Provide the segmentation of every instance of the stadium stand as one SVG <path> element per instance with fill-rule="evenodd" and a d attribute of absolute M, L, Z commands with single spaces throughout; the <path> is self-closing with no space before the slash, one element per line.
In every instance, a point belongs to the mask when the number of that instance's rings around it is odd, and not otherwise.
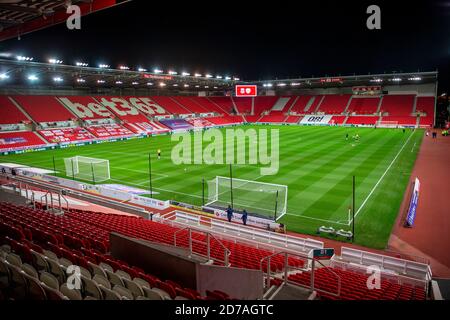
<path fill-rule="evenodd" d="M 361 97 L 363 98 L 353 96 L 352 100 L 347 110 L 348 113 L 353 113 L 361 115 L 369 114 L 373 114 L 377 112 L 380 101 L 380 97 Z"/>
<path fill-rule="evenodd" d="M 209 112 L 214 112 L 220 114 L 229 114 L 230 110 L 231 109 L 225 109 L 223 108 L 218 104 L 212 101 L 212 96 L 211 98 L 201 97 L 190 97 L 191 100 L 196 103 Z"/>
<path fill-rule="evenodd" d="M 262 117 L 258 120 L 258 122 L 263 123 L 283 123 L 287 116 L 283 115 L 266 115 Z"/>
<path fill-rule="evenodd" d="M 0 124 L 12 124 L 25 123 L 29 123 L 31 122 L 27 117 L 27 116 L 20 111 L 12 102 L 7 96 L 0 96 L 0 113 L 1 115 L 0 120 Z"/>
<path fill-rule="evenodd" d="M 340 277 L 341 281 L 340 297 L 324 293 L 319 293 L 320 298 L 324 300 L 409 300 L 425 300 L 426 295 L 423 287 L 406 285 L 402 285 L 384 280 L 381 281 L 381 290 L 370 290 L 367 286 L 367 281 L 368 275 L 334 268 L 320 268 L 315 273 L 315 285 L 319 289 L 326 290 L 333 293 L 337 293 L 337 281 L 334 279 L 330 279 L 330 272 L 326 269 L 330 269 Z M 310 285 L 311 276 L 310 272 L 304 272 L 295 274 L 289 276 L 289 280 L 304 285 Z"/>
<path fill-rule="evenodd" d="M 87 127 L 87 130 L 91 132 L 95 137 L 100 138 L 120 137 L 125 136 L 129 136 L 133 135 L 133 132 L 126 128 L 118 124 L 112 124 L 108 125 L 94 126 Z"/>
<path fill-rule="evenodd" d="M 379 119 L 379 117 L 377 116 L 352 116 L 347 119 L 346 124 L 351 125 L 375 125 Z"/>
<path fill-rule="evenodd" d="M 420 125 L 427 126 L 432 126 L 434 122 L 435 114 L 434 115 L 435 103 L 435 98 L 433 97 L 419 97 L 421 96 L 417 97 L 416 108 L 416 112 L 420 112 L 426 114 L 426 116 L 420 118 Z"/>
<path fill-rule="evenodd" d="M 153 121 L 151 121 L 136 108 L 132 105 L 126 100 L 118 97 L 99 97 L 95 99 L 106 107 L 110 109 L 123 123 L 124 127 L 137 134 L 144 133 L 161 132 L 165 132 L 169 130 L 161 125 L 159 125 Z"/>
<path fill-rule="evenodd" d="M 155 97 L 151 97 L 151 99 L 164 108 L 164 109 L 173 114 L 191 114 L 192 112 L 184 107 L 171 97 L 161 96 L 153 96 Z"/>
<path fill-rule="evenodd" d="M 188 119 L 184 119 L 194 127 L 199 128 L 210 127 L 214 126 L 214 124 L 204 118 L 186 118 Z"/>
<path fill-rule="evenodd" d="M 415 126 L 417 122 L 417 117 L 413 116 L 389 116 L 387 117 L 382 117 L 382 121 L 389 121 L 398 123 L 398 125 L 402 125 Z"/>
<path fill-rule="evenodd" d="M 244 97 L 246 98 L 240 98 L 232 97 L 231 100 L 234 101 L 237 111 L 237 113 L 242 114 L 251 114 L 252 112 L 252 110 L 253 98 Z"/>
<path fill-rule="evenodd" d="M 242 116 L 225 116 L 221 117 L 210 117 L 206 118 L 207 120 L 216 125 L 223 125 L 236 124 L 240 124 L 245 122 Z"/>
<path fill-rule="evenodd" d="M 323 112 L 326 114 L 342 114 L 345 110 L 348 104 L 351 97 L 352 96 L 348 94 L 344 94 L 342 95 L 325 95 L 318 109 L 317 108 L 317 112 Z"/>
<path fill-rule="evenodd" d="M 259 115 L 266 111 L 271 111 L 272 109 L 278 101 L 280 97 L 274 96 L 261 96 L 259 97 L 255 97 L 254 100 L 254 107 L 253 114 L 255 115 Z M 270 113 L 276 112 L 276 110 L 275 110 Z M 281 111 L 283 110 L 278 110 Z"/>
<path fill-rule="evenodd" d="M 131 266 L 125 262 L 118 260 L 107 254 L 108 242 L 103 240 L 108 237 L 108 232 L 103 228 L 66 216 L 58 216 L 42 211 L 0 202 L 0 241 L 3 245 L 2 250 L 1 265 L 9 267 L 12 263 L 19 271 L 29 270 L 35 278 L 41 273 L 39 284 L 51 287 L 62 295 L 53 294 L 49 296 L 47 291 L 42 295 L 42 299 L 50 299 L 65 296 L 72 300 L 80 300 L 90 297 L 98 299 L 136 299 L 141 296 L 154 300 L 189 299 L 201 299 L 200 294 L 195 290 L 188 288 L 184 288 L 175 282 L 170 280 L 162 281 L 153 275 L 147 274 L 140 268 Z M 62 284 L 66 279 L 65 269 L 71 265 L 76 265 L 81 269 L 82 281 L 82 288 L 75 293 L 62 289 Z M 17 299 L 29 297 L 30 291 L 29 284 L 25 282 L 19 291 L 16 285 L 21 282 L 8 275 L 7 280 L 10 284 L 9 290 L 5 290 L 7 295 Z M 222 293 L 222 299 L 228 298 L 227 294 Z M 207 296 L 207 300 L 219 298 Z M 111 288 L 116 294 L 110 293 Z"/>
<path fill-rule="evenodd" d="M 35 132 L 27 131 L 17 132 L 0 133 L 0 150 L 5 151 L 21 149 L 29 147 L 38 147 L 45 146 L 47 142 L 40 138 Z"/>
<path fill-rule="evenodd" d="M 382 102 L 380 112 L 387 112 L 391 116 L 409 116 L 412 114 L 414 105 L 415 95 L 406 95 L 385 95 Z"/>
<path fill-rule="evenodd" d="M 226 114 L 232 114 L 234 111 L 234 107 L 231 97 L 208 97 L 207 99 L 213 103 L 217 105 L 223 110 L 224 110 Z"/>
<path fill-rule="evenodd" d="M 347 116 L 333 116 L 330 122 L 331 124 L 335 124 L 340 125 L 344 124 L 345 120 L 346 120 Z"/>
<path fill-rule="evenodd" d="M 55 97 L 49 96 L 14 96 L 12 97 L 36 122 L 41 123 L 56 122 L 71 121 L 77 118 L 65 108 Z"/>
<path fill-rule="evenodd" d="M 312 108 L 307 108 L 312 104 L 310 103 L 314 103 L 318 100 L 320 100 L 320 98 L 316 96 L 317 97 L 307 95 L 303 96 L 299 96 L 293 103 L 291 107 L 290 112 L 299 114 L 303 114 L 308 113 L 306 112 Z M 314 97 L 314 102 L 310 102 L 313 98 Z"/>
<path fill-rule="evenodd" d="M 191 113 L 207 113 L 212 111 L 207 109 L 206 108 L 194 101 L 189 97 L 178 97 L 174 96 L 173 99 L 180 104 L 186 109 L 191 111 Z"/>
<path fill-rule="evenodd" d="M 301 116 L 288 116 L 285 121 L 286 123 L 290 123 L 293 124 L 297 123 L 301 121 L 303 117 Z"/>
<path fill-rule="evenodd" d="M 70 110 L 79 118 L 82 120 L 93 120 L 114 118 L 113 113 L 104 106 L 93 98 L 85 96 L 62 96 L 57 99 Z"/>
<path fill-rule="evenodd" d="M 78 128 L 66 128 L 47 130 L 42 130 L 38 131 L 41 136 L 50 143 L 63 143 L 72 142 L 87 141 L 95 139 L 94 135 L 84 128 Z"/>

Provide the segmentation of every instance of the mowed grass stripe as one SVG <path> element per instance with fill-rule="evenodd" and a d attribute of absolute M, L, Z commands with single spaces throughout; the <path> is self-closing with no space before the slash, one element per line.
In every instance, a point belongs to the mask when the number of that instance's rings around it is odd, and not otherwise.
<path fill-rule="evenodd" d="M 233 165 L 233 177 L 238 178 L 288 185 L 288 212 L 305 214 L 304 209 L 311 217 L 289 215 L 282 218 L 289 230 L 313 234 L 319 225 L 334 225 L 326 220 L 314 220 L 322 217 L 337 220 L 345 217 L 351 193 L 351 176 L 354 172 L 357 176 L 357 200 L 360 204 L 376 183 L 404 142 L 407 136 L 401 130 L 362 128 L 279 126 L 258 126 L 244 125 L 240 129 L 278 129 L 280 133 L 280 169 L 277 175 L 260 177 L 260 165 Z M 58 174 L 64 177 L 65 171 L 63 159 L 77 155 L 106 159 L 110 160 L 112 180 L 104 183 L 120 183 L 148 189 L 148 153 L 152 158 L 154 192 L 159 192 L 158 198 L 177 200 L 201 205 L 202 179 L 209 181 L 218 176 L 229 176 L 229 169 L 227 165 L 185 165 L 175 166 L 171 160 L 171 151 L 176 142 L 171 141 L 171 135 L 109 143 L 0 157 L 0 162 L 14 162 L 53 170 L 53 157 L 55 157 Z M 422 131 L 417 131 L 361 212 L 357 219 L 357 243 L 375 247 L 383 247 L 386 243 L 400 204 L 422 137 Z M 353 140 L 345 141 L 346 132 L 351 136 L 359 132 L 362 141 L 353 148 Z M 162 149 L 162 160 L 155 159 L 157 149 Z M 243 192 L 235 198 L 239 201 L 247 194 Z M 254 205 L 261 201 L 255 198 Z M 404 155 L 408 148 L 408 156 Z"/>

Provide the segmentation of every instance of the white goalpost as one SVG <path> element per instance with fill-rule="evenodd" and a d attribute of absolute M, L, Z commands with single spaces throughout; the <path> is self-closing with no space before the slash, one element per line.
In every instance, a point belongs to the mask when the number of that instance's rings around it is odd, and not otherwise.
<path fill-rule="evenodd" d="M 287 213 L 287 202 L 288 186 L 284 185 L 274 184 L 234 178 L 232 180 L 228 177 L 216 176 L 215 179 L 208 181 L 208 193 L 206 206 L 215 207 L 225 209 L 233 202 L 234 210 L 241 211 L 244 209 L 250 214 L 254 214 L 275 220 L 277 220 Z"/>
<path fill-rule="evenodd" d="M 64 160 L 66 172 L 66 176 L 75 178 L 77 179 L 91 181 L 95 183 L 98 182 L 102 182 L 110 179 L 110 175 L 109 160 L 94 158 L 79 156 L 69 158 L 65 158 Z"/>

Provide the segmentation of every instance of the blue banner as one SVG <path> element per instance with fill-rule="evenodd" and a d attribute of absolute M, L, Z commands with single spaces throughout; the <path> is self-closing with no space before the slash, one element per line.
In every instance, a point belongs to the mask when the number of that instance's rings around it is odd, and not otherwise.
<path fill-rule="evenodd" d="M 418 203 L 420 187 L 420 182 L 418 178 L 415 179 L 414 187 L 409 207 L 407 216 L 406 217 L 405 226 L 409 227 L 413 226 L 416 215 L 416 212 Z"/>

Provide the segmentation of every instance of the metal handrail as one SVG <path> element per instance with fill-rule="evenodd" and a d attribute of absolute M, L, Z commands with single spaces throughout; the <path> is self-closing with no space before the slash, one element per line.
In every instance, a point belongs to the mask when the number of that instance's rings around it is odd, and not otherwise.
<path fill-rule="evenodd" d="M 204 244 L 206 244 L 207 250 L 207 254 L 206 256 L 208 260 L 211 260 L 211 239 L 215 239 L 224 250 L 224 260 L 214 259 L 218 261 L 223 262 L 226 267 L 230 267 L 229 258 L 230 254 L 231 256 L 231 251 L 218 239 L 212 234 L 208 232 L 201 230 L 195 229 L 188 227 L 181 229 L 177 230 L 174 234 L 174 246 L 177 246 L 177 235 L 184 230 L 188 230 L 188 234 L 189 252 L 191 256 L 194 253 L 192 243 L 194 242 Z M 200 233 L 206 234 L 206 242 L 195 239 L 192 238 L 192 232 L 194 231 Z M 205 256 L 201 253 L 196 253 L 201 256 Z"/>
<path fill-rule="evenodd" d="M 287 283 L 302 287 L 307 287 L 307 286 L 297 283 L 288 280 L 288 269 L 291 269 L 303 271 L 307 271 L 307 269 L 288 265 L 288 259 L 289 255 L 309 259 L 307 260 L 312 260 L 311 275 L 311 282 L 309 288 L 313 291 L 318 291 L 326 293 L 338 297 L 340 296 L 341 288 L 341 277 L 335 272 L 330 268 L 326 266 L 319 260 L 306 256 L 298 254 L 294 254 L 286 252 L 279 252 L 265 257 L 261 259 L 260 264 L 260 270 L 264 273 L 263 264 L 265 260 L 268 260 L 267 274 L 266 281 L 266 289 L 270 288 L 270 282 L 272 273 L 271 269 L 270 264 L 272 258 L 279 255 L 283 255 L 285 259 L 284 270 L 284 275 L 283 284 L 287 284 Z M 314 283 L 314 278 L 315 262 L 318 262 L 321 266 L 326 268 L 337 277 L 338 283 L 337 293 L 327 291 L 319 288 L 315 288 Z"/>

